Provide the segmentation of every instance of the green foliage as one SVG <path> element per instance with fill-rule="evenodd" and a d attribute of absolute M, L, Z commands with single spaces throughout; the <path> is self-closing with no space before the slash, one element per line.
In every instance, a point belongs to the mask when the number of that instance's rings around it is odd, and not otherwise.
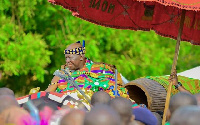
<path fill-rule="evenodd" d="M 29 88 L 40 86 L 43 91 L 51 81 L 53 72 L 65 63 L 63 52 L 67 45 L 74 42 L 85 40 L 86 42 L 86 56 L 96 62 L 103 62 L 112 64 L 117 66 L 119 72 L 121 72 L 128 80 L 133 80 L 139 77 L 148 76 L 156 76 L 170 74 L 171 67 L 172 65 L 176 41 L 171 39 L 159 36 L 152 31 L 148 32 L 127 30 L 112 29 L 90 23 L 72 16 L 71 12 L 59 6 L 52 5 L 46 0 L 35 0 L 31 1 L 17 0 L 0 0 L 0 70 L 3 74 L 3 78 L 0 82 L 0 86 L 8 86 L 16 92 L 20 92 L 21 95 L 26 94 L 31 89 Z M 195 46 L 182 41 L 177 68 L 178 72 L 192 68 L 199 65 L 199 61 L 198 59 L 200 52 L 199 46 Z"/>
<path fill-rule="evenodd" d="M 0 68 L 4 71 L 3 74 L 4 76 L 9 75 L 9 76 L 16 75 L 26 75 L 30 72 L 37 77 L 37 79 L 41 81 L 42 82 L 44 81 L 45 67 L 51 62 L 50 59 L 50 55 L 53 53 L 48 50 L 46 42 L 42 39 L 41 35 L 37 34 L 33 34 L 30 32 L 26 34 L 21 30 L 20 30 L 18 26 L 10 22 L 11 23 L 6 23 L 0 27 L 0 34 L 1 32 L 0 38 L 1 42 L 0 43 L 0 52 L 1 58 Z M 9 22 L 9 20 L 5 20 L 5 22 Z"/>

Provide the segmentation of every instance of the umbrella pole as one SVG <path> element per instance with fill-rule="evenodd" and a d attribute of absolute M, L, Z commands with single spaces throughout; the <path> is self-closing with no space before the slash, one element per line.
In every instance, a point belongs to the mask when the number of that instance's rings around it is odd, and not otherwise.
<path fill-rule="evenodd" d="M 181 37 L 184 23 L 186 10 L 182 10 L 180 25 L 177 38 L 177 42 L 176 45 L 174 58 L 171 71 L 171 75 L 176 69 L 176 68 L 178 57 L 180 46 Z M 162 125 L 165 125 L 166 119 L 166 114 L 168 110 L 169 106 L 170 99 L 172 86 L 172 80 L 171 82 L 170 80 L 169 85 L 166 98 L 164 113 L 162 123 Z"/>
<path fill-rule="evenodd" d="M 116 68 L 115 69 L 115 97 L 117 97 L 117 76 L 118 72 Z"/>

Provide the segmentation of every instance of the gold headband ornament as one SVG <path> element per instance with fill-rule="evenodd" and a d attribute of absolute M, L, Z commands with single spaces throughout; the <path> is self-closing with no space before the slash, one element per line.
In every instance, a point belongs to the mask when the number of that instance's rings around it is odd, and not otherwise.
<path fill-rule="evenodd" d="M 75 54 L 80 55 L 81 54 L 85 54 L 85 40 L 83 40 L 83 45 L 82 46 L 84 47 L 80 47 L 69 50 L 65 49 L 64 52 L 64 54 Z M 79 41 L 75 43 L 80 43 L 80 41 Z"/>

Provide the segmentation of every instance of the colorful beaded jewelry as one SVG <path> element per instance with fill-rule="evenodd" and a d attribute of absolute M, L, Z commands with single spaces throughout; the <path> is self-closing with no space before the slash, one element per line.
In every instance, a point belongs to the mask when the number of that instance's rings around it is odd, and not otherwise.
<path fill-rule="evenodd" d="M 50 83 L 48 86 L 57 84 L 59 82 L 53 82 L 55 83 Z"/>
<path fill-rule="evenodd" d="M 85 47 L 77 47 L 79 48 L 75 48 L 70 50 L 65 49 L 64 52 L 64 54 L 75 54 L 80 55 L 81 54 L 85 54 Z"/>

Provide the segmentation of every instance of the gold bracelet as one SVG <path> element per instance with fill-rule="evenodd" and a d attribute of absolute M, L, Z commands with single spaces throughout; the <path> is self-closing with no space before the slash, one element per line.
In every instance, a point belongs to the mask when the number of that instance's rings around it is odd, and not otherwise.
<path fill-rule="evenodd" d="M 57 84 L 59 82 L 53 82 L 55 83 L 50 83 L 48 86 Z"/>

